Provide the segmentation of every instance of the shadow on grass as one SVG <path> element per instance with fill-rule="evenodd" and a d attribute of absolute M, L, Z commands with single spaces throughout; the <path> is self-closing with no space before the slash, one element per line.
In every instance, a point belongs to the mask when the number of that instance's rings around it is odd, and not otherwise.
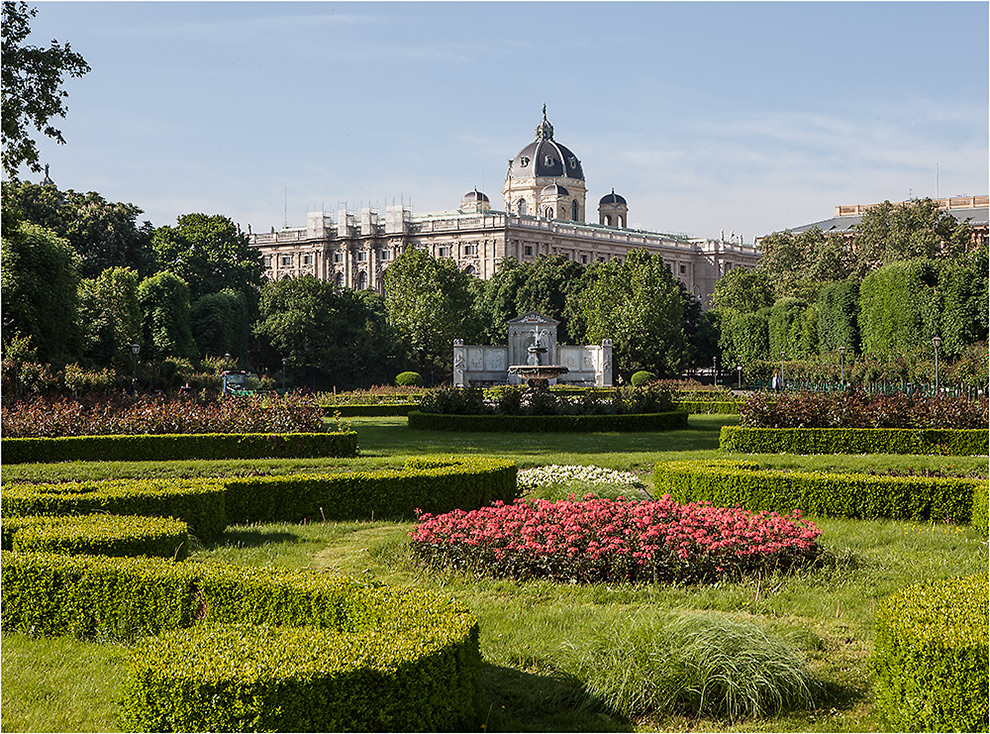
<path fill-rule="evenodd" d="M 582 682 L 574 676 L 558 671 L 546 675 L 527 673 L 513 668 L 483 663 L 481 672 L 485 699 L 484 708 L 485 730 L 490 732 L 511 731 L 623 732 L 634 731 L 632 723 L 624 717 L 605 713 L 600 703 L 586 691 Z"/>

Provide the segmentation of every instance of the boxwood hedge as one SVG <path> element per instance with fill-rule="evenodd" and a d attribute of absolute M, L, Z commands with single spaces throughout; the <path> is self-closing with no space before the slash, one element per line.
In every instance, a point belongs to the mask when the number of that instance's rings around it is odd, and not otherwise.
<path fill-rule="evenodd" d="M 158 559 L 105 558 L 2 551 L 2 628 L 54 635 L 127 638 L 197 627 L 140 645 L 132 658 L 121 704 L 121 724 L 134 731 L 226 731 L 244 729 L 293 731 L 455 729 L 476 728 L 480 722 L 478 626 L 473 614 L 440 594 L 417 589 L 390 587 L 303 571 L 245 568 L 220 564 L 169 563 Z"/>
<path fill-rule="evenodd" d="M 3 518 L 3 548 L 8 550 L 48 552 L 71 555 L 142 556 L 155 556 L 180 560 L 188 555 L 188 535 L 186 523 L 169 518 L 97 514 L 65 517 L 51 517 Z"/>
<path fill-rule="evenodd" d="M 691 414 L 738 414 L 741 401 L 725 400 L 720 401 L 708 400 L 677 400 L 676 405 L 677 409 L 681 411 L 685 411 Z"/>
<path fill-rule="evenodd" d="M 902 589 L 879 604 L 875 619 L 875 649 L 871 664 L 875 677 L 874 689 L 877 709 L 894 731 L 988 731 L 988 596 L 990 589 L 987 576 L 982 574 L 973 577 L 944 579 Z"/>
<path fill-rule="evenodd" d="M 221 479 L 183 479 L 119 480 L 5 485 L 0 496 L 0 512 L 9 517 L 80 515 L 88 514 L 137 515 L 151 517 L 174 517 L 187 523 L 190 533 L 203 542 L 212 542 L 222 534 L 227 524 L 225 505 L 225 488 Z"/>
<path fill-rule="evenodd" d="M 0 442 L 4 463 L 76 461 L 125 461 L 192 459 L 309 458 L 356 456 L 357 452 L 357 433 L 345 432 L 311 433 L 201 434 L 82 436 L 47 438 L 3 438 Z"/>
<path fill-rule="evenodd" d="M 736 426 L 723 426 L 720 435 L 720 449 L 727 451 L 750 453 L 844 454 L 856 454 L 986 455 L 988 451 L 988 433 L 986 429 L 866 429 L 840 428 L 755 428 Z"/>
<path fill-rule="evenodd" d="M 806 472 L 761 468 L 753 462 L 715 461 L 683 461 L 657 464 L 654 469 L 655 486 L 659 493 L 668 493 L 678 502 L 707 501 L 719 506 L 737 506 L 751 510 L 783 511 L 797 509 L 817 515 L 869 519 L 880 518 L 969 522 L 973 515 L 974 497 L 981 491 L 985 494 L 988 481 L 975 479 L 910 476 L 883 476 L 855 473 Z"/>
<path fill-rule="evenodd" d="M 646 414 L 606 415 L 463 415 L 424 413 L 420 411 L 411 411 L 408 415 L 408 424 L 411 429 L 475 432 L 644 432 L 687 428 L 687 412 L 680 411 Z"/>

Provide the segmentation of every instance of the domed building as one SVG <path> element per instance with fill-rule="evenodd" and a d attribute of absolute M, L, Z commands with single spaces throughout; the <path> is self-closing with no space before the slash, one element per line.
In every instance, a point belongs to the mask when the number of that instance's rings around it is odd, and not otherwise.
<path fill-rule="evenodd" d="M 760 257 L 755 245 L 747 246 L 735 238 L 714 240 L 628 228 L 628 202 L 613 189 L 598 200 L 598 223 L 586 222 L 588 189 L 582 162 L 572 150 L 556 140 L 544 104 L 542 119 L 535 129 L 535 138 L 510 159 L 503 189 L 503 212 L 492 208 L 489 196 L 475 188 L 464 195 L 455 210 L 415 214 L 405 205 L 387 207 L 384 213 L 369 207 L 357 212 L 340 210 L 333 216 L 325 212 L 308 213 L 306 227 L 284 227 L 278 231 L 249 235 L 249 242 L 261 251 L 268 279 L 278 279 L 310 274 L 348 288 L 383 290 L 383 272 L 404 249 L 415 246 L 439 258 L 452 258 L 463 271 L 484 279 L 492 276 L 506 257 L 529 263 L 543 256 L 560 255 L 584 265 L 625 258 L 634 248 L 660 254 L 669 269 L 706 306 L 717 279 L 732 268 L 754 269 Z"/>

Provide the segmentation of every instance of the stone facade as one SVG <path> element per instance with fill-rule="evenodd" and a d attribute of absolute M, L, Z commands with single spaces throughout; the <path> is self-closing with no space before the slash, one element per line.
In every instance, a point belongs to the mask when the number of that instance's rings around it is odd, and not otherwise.
<path fill-rule="evenodd" d="M 323 212 L 308 213 L 306 227 L 288 227 L 267 233 L 249 233 L 250 244 L 261 251 L 269 280 L 310 274 L 346 288 L 384 291 L 383 272 L 406 247 L 422 248 L 435 257 L 453 258 L 460 268 L 480 278 L 490 278 L 505 257 L 529 263 L 544 255 L 559 254 L 584 265 L 623 257 L 638 247 L 661 255 L 673 274 L 706 306 L 717 279 L 733 268 L 754 269 L 760 257 L 756 247 L 722 237 L 713 240 L 626 228 L 628 208 L 624 199 L 613 190 L 599 201 L 598 224 L 586 223 L 586 186 L 582 164 L 569 149 L 556 141 L 545 113 L 534 140 L 510 160 L 503 191 L 504 212 L 492 209 L 487 195 L 476 190 L 464 195 L 457 210 L 414 215 L 410 206 L 390 206 L 383 212 L 365 207 L 358 213 L 342 210 L 333 215 Z"/>

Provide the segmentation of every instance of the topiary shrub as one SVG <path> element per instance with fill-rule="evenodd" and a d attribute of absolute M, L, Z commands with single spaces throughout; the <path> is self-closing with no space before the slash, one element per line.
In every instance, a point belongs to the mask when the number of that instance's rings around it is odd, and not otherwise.
<path fill-rule="evenodd" d="M 4 521 L 4 549 L 24 552 L 44 552 L 70 555 L 139 556 L 153 556 L 181 560 L 188 555 L 188 535 L 186 523 L 169 518 L 97 514 L 80 516 L 16 518 Z"/>
<path fill-rule="evenodd" d="M 647 383 L 657 380 L 657 375 L 651 371 L 641 370 L 636 372 L 631 376 L 630 383 L 635 387 L 639 387 L 644 385 Z"/>
<path fill-rule="evenodd" d="M 988 713 L 988 595 L 990 591 L 987 575 L 982 574 L 970 577 L 944 579 L 902 589 L 886 599 L 877 607 L 875 650 L 871 665 L 875 678 L 874 689 L 877 709 L 894 731 L 987 731 Z"/>
<path fill-rule="evenodd" d="M 405 371 L 398 374 L 395 379 L 395 386 L 423 386 L 423 378 L 418 372 L 412 371 Z"/>

